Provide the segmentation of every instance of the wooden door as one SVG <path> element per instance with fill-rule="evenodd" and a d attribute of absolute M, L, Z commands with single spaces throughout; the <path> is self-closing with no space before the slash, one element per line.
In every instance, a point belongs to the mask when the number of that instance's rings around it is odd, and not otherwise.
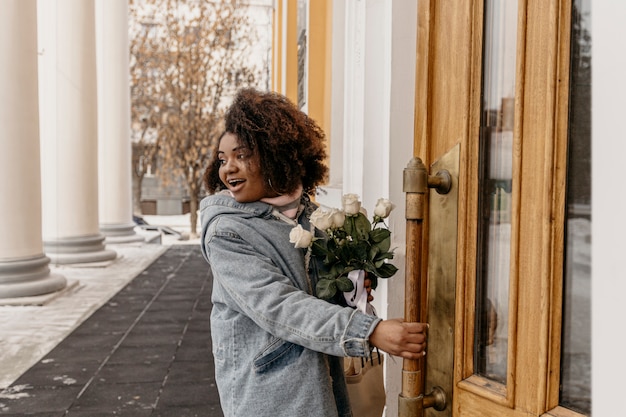
<path fill-rule="evenodd" d="M 590 341 L 588 276 L 573 284 L 568 279 L 573 261 L 586 247 L 572 256 L 572 219 L 578 216 L 590 223 L 588 195 L 578 198 L 571 187 L 582 184 L 584 195 L 590 178 L 589 163 L 588 123 L 583 120 L 589 110 L 584 101 L 573 109 L 572 96 L 586 92 L 583 84 L 570 77 L 572 68 L 584 62 L 579 50 L 571 55 L 571 35 L 576 31 L 576 47 L 584 43 L 579 24 L 580 2 L 568 0 L 465 0 L 449 1 L 420 0 L 418 10 L 415 155 L 434 171 L 444 167 L 454 173 L 454 188 L 451 199 L 430 190 L 424 247 L 428 280 L 426 315 L 431 325 L 426 371 L 426 393 L 434 386 L 444 386 L 449 401 L 444 411 L 426 410 L 426 416 L 575 416 L 590 415 Z M 584 139 L 573 146 L 574 134 Z M 571 386 L 572 372 L 576 373 L 576 386 Z"/>

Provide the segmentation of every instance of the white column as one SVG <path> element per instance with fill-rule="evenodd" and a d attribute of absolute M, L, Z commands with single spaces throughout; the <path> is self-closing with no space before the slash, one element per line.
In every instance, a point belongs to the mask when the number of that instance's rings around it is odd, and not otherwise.
<path fill-rule="evenodd" d="M 4 0 L 0 17 L 0 54 L 3 58 L 3 63 L 0 67 L 0 151 L 0 246 L 0 299 L 40 295 L 63 289 L 66 285 L 66 278 L 57 274 L 51 274 L 48 266 L 50 259 L 44 255 L 41 232 L 41 197 L 37 75 L 37 23 L 36 0 Z"/>
<path fill-rule="evenodd" d="M 128 0 L 96 0 L 96 41 L 98 85 L 98 110 L 99 200 L 100 230 L 106 237 L 106 243 L 126 243 L 144 241 L 143 237 L 135 233 L 132 212 L 131 146 L 130 137 L 131 132 L 130 103 L 129 66 Z"/>
<path fill-rule="evenodd" d="M 344 116 L 343 149 L 344 160 L 343 173 L 343 193 L 355 193 L 361 195 L 363 187 L 363 160 L 364 144 L 363 139 L 365 126 L 365 55 L 367 51 L 365 47 L 366 15 L 366 1 L 360 0 L 346 0 L 345 5 L 345 39 L 344 82 Z"/>
<path fill-rule="evenodd" d="M 94 0 L 38 0 L 39 29 L 40 99 L 43 202 L 43 237 L 45 251 L 54 263 L 65 264 L 98 262 L 111 260 L 116 257 L 116 252 L 105 248 L 103 235 L 99 232 L 98 214 L 97 106 L 95 20 L 95 9 Z"/>

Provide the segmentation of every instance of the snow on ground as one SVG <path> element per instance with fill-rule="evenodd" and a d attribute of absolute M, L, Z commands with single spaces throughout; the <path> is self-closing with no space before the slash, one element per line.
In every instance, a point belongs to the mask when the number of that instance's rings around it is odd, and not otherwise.
<path fill-rule="evenodd" d="M 135 229 L 137 233 L 147 238 L 146 242 L 122 244 L 107 244 L 106 247 L 118 253 L 116 260 L 104 263 L 60 266 L 50 265 L 51 273 L 63 275 L 68 281 L 66 288 L 56 293 L 43 296 L 18 299 L 0 300 L 0 387 L 0 391 L 6 388 L 50 351 L 94 312 L 111 298 L 129 282 L 144 270 L 172 244 L 199 244 L 199 239 L 189 239 L 190 223 L 189 214 L 172 216 L 142 216 L 151 225 L 166 226 L 183 234 L 183 240 L 172 234 L 145 231 L 139 228 Z"/>

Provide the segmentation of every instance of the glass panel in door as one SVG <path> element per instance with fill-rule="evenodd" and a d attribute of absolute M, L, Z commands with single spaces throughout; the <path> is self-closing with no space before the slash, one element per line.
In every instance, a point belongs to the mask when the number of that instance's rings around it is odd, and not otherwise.
<path fill-rule="evenodd" d="M 512 182 L 516 55 L 517 16 L 518 6 L 517 0 L 486 0 L 484 4 L 484 18 L 481 121 L 480 125 L 479 220 L 479 243 L 478 247 L 474 372 L 502 384 L 506 384 L 508 349 L 509 286 L 510 274 Z"/>
<path fill-rule="evenodd" d="M 571 59 L 570 78 L 570 105 L 568 141 L 567 198 L 564 280 L 560 394 L 559 403 L 563 406 L 590 416 L 591 412 L 591 151 L 591 22 L 589 13 L 591 0 L 575 0 L 572 5 Z"/>

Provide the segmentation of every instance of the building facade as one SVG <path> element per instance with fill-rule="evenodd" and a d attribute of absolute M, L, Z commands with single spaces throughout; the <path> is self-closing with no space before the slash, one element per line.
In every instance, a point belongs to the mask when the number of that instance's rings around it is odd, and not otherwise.
<path fill-rule="evenodd" d="M 386 416 L 405 415 L 406 409 L 427 404 L 426 415 L 477 416 L 590 416 L 620 414 L 621 345 L 616 341 L 623 312 L 623 214 L 626 204 L 621 194 L 619 168 L 626 143 L 621 135 L 626 89 L 623 79 L 626 5 L 616 1 L 544 0 L 538 1 L 274 0 L 271 88 L 290 97 L 317 121 L 328 135 L 330 178 L 317 197 L 320 203 L 339 207 L 342 193 L 359 193 L 365 207 L 373 207 L 379 197 L 389 197 L 397 206 L 390 219 L 399 273 L 376 290 L 375 306 L 382 317 L 416 317 L 431 324 L 427 358 L 418 362 L 385 361 Z M 64 289 L 66 278 L 50 272 L 48 264 L 106 262 L 116 258 L 106 241 L 139 241 L 133 230 L 131 193 L 126 0 L 1 0 L 0 53 L 4 58 L 0 71 L 0 200 L 0 295 L 2 299 L 40 295 Z M 450 173 L 451 188 L 447 193 L 413 188 L 405 178 L 420 162 L 435 182 L 438 172 Z M 422 203 L 418 217 L 411 210 L 414 196 Z M 429 394 L 444 392 L 444 403 Z"/>

